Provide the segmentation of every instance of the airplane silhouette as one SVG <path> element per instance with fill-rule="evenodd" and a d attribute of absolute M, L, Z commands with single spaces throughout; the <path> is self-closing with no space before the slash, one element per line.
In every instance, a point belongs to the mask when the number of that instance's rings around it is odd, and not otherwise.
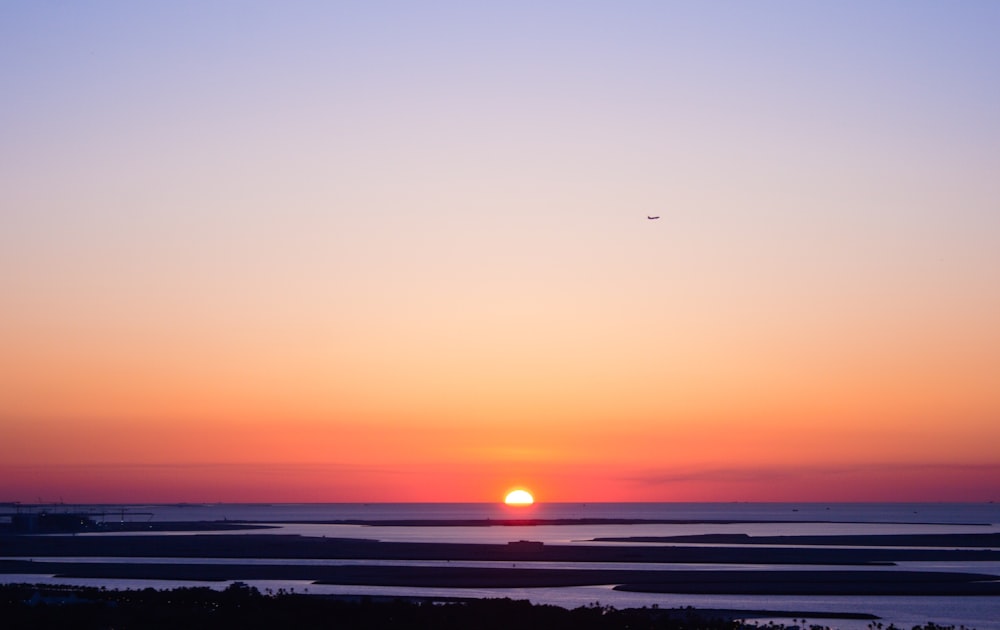
<path fill-rule="evenodd" d="M 655 220 L 660 218 L 660 216 L 647 216 L 647 219 L 651 220 Z"/>

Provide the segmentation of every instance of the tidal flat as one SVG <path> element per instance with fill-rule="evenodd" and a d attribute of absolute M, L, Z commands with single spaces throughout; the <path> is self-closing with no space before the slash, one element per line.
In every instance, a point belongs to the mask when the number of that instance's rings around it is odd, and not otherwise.
<path fill-rule="evenodd" d="M 224 536 L 205 534 L 147 534 L 142 536 L 107 533 L 88 535 L 7 535 L 0 537 L 0 574 L 43 575 L 66 578 L 214 581 L 239 580 L 300 580 L 323 584 L 466 588 L 516 588 L 611 585 L 617 590 L 669 593 L 781 595 L 955 595 L 1000 596 L 1000 577 L 983 572 L 902 570 L 894 565 L 900 562 L 1000 562 L 1000 550 L 981 547 L 986 543 L 997 545 L 996 537 L 968 536 L 909 535 L 895 544 L 891 535 L 865 538 L 862 542 L 881 546 L 850 547 L 860 541 L 852 536 L 809 537 L 809 546 L 789 546 L 789 538 L 782 538 L 783 546 L 770 546 L 771 541 L 735 546 L 648 544 L 633 539 L 631 544 L 557 545 L 518 541 L 502 544 L 388 542 L 366 539 L 322 538 L 280 534 L 230 533 Z M 412 566 L 410 561 L 479 562 L 489 566 Z M 335 561 L 377 560 L 377 564 L 339 564 Z M 714 569 L 713 565 L 747 565 L 749 569 Z M 538 567 L 543 563 L 570 563 L 560 568 Z M 628 564 L 631 568 L 601 568 L 601 564 Z M 320 565 L 304 560 L 330 560 Z M 207 531 L 218 524 L 204 524 Z"/>
<path fill-rule="evenodd" d="M 93 509 L 97 516 L 80 531 L 14 533 L 14 523 L 0 532 L 0 584 L 32 584 L 34 588 L 103 589 L 133 593 L 205 588 L 221 593 L 241 582 L 270 596 L 282 592 L 323 599 L 446 603 L 470 600 L 510 599 L 570 610 L 582 607 L 651 608 L 725 612 L 729 618 L 783 623 L 806 618 L 844 630 L 865 630 L 869 621 L 909 628 L 920 624 L 999 630 L 1000 532 L 992 506 L 696 505 L 543 505 L 526 514 L 482 505 L 217 505 L 205 506 L 116 506 Z"/>

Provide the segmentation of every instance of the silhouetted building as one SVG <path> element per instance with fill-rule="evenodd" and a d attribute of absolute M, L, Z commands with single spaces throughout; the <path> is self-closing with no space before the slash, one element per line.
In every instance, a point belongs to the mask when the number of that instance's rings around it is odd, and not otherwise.
<path fill-rule="evenodd" d="M 96 528 L 96 522 L 88 516 L 83 514 L 38 512 L 40 513 L 30 513 L 16 514 L 11 517 L 13 529 L 16 533 L 61 533 L 87 531 Z"/>

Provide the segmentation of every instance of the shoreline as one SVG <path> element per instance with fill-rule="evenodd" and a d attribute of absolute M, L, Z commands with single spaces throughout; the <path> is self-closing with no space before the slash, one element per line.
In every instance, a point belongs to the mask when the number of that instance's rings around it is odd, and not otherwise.
<path fill-rule="evenodd" d="M 142 536 L 111 533 L 79 535 L 0 535 L 0 574 L 35 574 L 70 578 L 211 581 L 270 579 L 310 581 L 319 584 L 462 588 L 516 588 L 609 585 L 617 590 L 654 593 L 747 595 L 1000 595 L 1000 576 L 976 572 L 905 571 L 891 568 L 895 562 L 914 561 L 1000 562 L 1000 550 L 979 548 L 976 544 L 994 539 L 968 538 L 969 548 L 961 548 L 962 537 L 979 535 L 883 535 L 859 538 L 864 542 L 897 540 L 881 548 L 852 548 L 846 545 L 859 541 L 858 536 L 825 536 L 819 547 L 768 547 L 774 536 L 746 546 L 642 546 L 648 539 L 620 539 L 638 544 L 598 545 L 558 545 L 519 541 L 503 544 L 381 542 L 369 539 L 311 537 L 250 531 L 246 533 L 173 535 L 157 533 Z M 518 562 L 605 563 L 630 564 L 633 568 L 561 568 L 516 566 Z M 390 563 L 394 561 L 459 561 L 496 562 L 492 567 L 427 567 Z M 758 565 L 765 568 L 729 569 L 642 568 L 644 564 Z M 184 559 L 195 559 L 244 559 L 257 561 L 251 564 L 191 563 Z M 130 558 L 135 562 L 74 562 L 63 559 L 72 558 Z M 718 535 L 679 538 L 724 544 Z M 215 531 L 219 523 L 204 523 L 189 531 Z M 370 560 L 379 564 L 336 564 L 336 560 Z M 908 544 L 942 545 L 936 548 L 908 549 L 899 545 Z M 803 569 L 767 569 L 767 565 L 801 565 Z M 177 562 L 144 562 L 143 558 L 169 558 Z M 809 565 L 839 566 L 843 569 L 809 569 Z M 330 560 L 325 564 L 298 563 L 294 560 Z M 744 536 L 723 538 L 746 545 Z M 778 537 L 783 542 L 799 537 Z M 815 545 L 817 537 L 806 537 Z"/>
<path fill-rule="evenodd" d="M 615 590 L 651 593 L 718 595 L 831 595 L 862 596 L 881 595 L 930 596 L 1000 596 L 1000 585 L 995 576 L 977 573 L 905 571 L 638 570 L 620 569 L 571 569 L 428 567 L 401 565 L 266 565 L 134 563 L 82 563 L 10 560 L 0 562 L 0 573 L 51 575 L 58 579 L 131 579 L 204 582 L 259 580 L 303 580 L 319 585 L 335 585 L 454 588 L 531 588 L 612 585 Z"/>
<path fill-rule="evenodd" d="M 331 621 L 350 627 L 499 627 L 623 629 L 645 627 L 682 630 L 692 628 L 728 630 L 756 619 L 769 619 L 768 628 L 784 629 L 786 624 L 774 620 L 792 619 L 792 630 L 807 619 L 833 621 L 875 621 L 881 618 L 876 615 L 846 611 L 794 611 L 764 608 L 685 607 L 624 607 L 602 606 L 597 603 L 570 608 L 507 598 L 403 597 L 355 595 L 314 595 L 282 592 L 264 594 L 246 583 L 236 582 L 221 591 L 202 587 L 161 590 L 112 590 L 61 585 L 48 586 L 25 584 L 0 585 L 0 615 L 15 627 L 148 627 L 151 609 L 169 616 L 165 627 L 174 627 L 179 622 L 196 627 L 271 627 L 290 624 L 302 627 L 326 627 Z"/>
<path fill-rule="evenodd" d="M 955 602 L 969 601 L 973 609 L 993 611 L 1000 600 L 1000 576 L 977 571 L 977 566 L 1000 567 L 1000 551 L 992 534 L 902 534 L 798 536 L 755 536 L 729 534 L 653 537 L 588 538 L 584 544 L 511 540 L 506 543 L 398 542 L 374 540 L 385 521 L 367 521 L 376 527 L 349 530 L 372 538 L 327 537 L 282 533 L 279 522 L 222 521 L 135 523 L 131 531 L 104 531 L 75 534 L 0 534 L 0 584 L 31 583 L 34 590 L 112 588 L 114 584 L 132 584 L 123 593 L 214 591 L 221 593 L 248 582 L 275 589 L 280 584 L 306 587 L 308 601 L 332 601 L 363 606 L 377 603 L 410 602 L 410 606 L 491 601 L 495 594 L 535 600 L 531 593 L 579 587 L 586 591 L 620 593 L 618 601 L 651 603 L 650 613 L 685 623 L 689 614 L 699 618 L 738 620 L 755 619 L 800 625 L 799 619 L 839 620 L 855 630 L 870 619 L 895 620 L 896 610 L 878 605 L 853 607 L 851 598 L 946 597 Z M 894 564 L 907 561 L 956 562 L 957 571 L 907 570 Z M 528 609 L 532 615 L 548 606 L 572 610 L 558 598 Z M 684 608 L 657 609 L 657 600 Z M 809 612 L 826 597 L 825 612 Z M 532 535 L 530 530 L 511 532 L 511 538 Z M 991 617 L 978 612 L 979 622 Z"/>
<path fill-rule="evenodd" d="M 881 547 L 850 547 L 855 536 L 826 536 L 822 544 L 816 544 L 816 537 L 808 537 L 811 546 L 797 547 L 747 543 L 739 538 L 739 547 L 722 544 L 642 544 L 645 539 L 615 539 L 636 544 L 599 545 L 544 544 L 527 541 L 512 541 L 506 544 L 484 543 L 397 542 L 363 538 L 331 538 L 250 531 L 224 535 L 206 533 L 133 535 L 115 532 L 74 535 L 0 535 L 0 557 L 178 557 L 321 559 L 516 561 L 654 563 L 844 565 L 879 566 L 918 561 L 1000 562 L 1000 549 L 971 544 L 982 540 L 966 540 L 967 547 L 951 535 L 904 535 L 906 541 L 921 548 L 910 548 L 892 544 L 895 535 L 880 535 Z"/>

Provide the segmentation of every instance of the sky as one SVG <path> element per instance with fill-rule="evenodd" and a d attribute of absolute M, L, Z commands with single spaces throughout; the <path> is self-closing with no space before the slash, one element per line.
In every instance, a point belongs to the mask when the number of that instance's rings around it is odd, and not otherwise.
<path fill-rule="evenodd" d="M 1000 499 L 1000 3 L 990 1 L 528 2 L 76 2 L 11 0 L 0 9 L 0 501 L 131 502 L 377 502 L 500 501 L 513 486 L 530 489 L 538 501 L 985 501 Z"/>

